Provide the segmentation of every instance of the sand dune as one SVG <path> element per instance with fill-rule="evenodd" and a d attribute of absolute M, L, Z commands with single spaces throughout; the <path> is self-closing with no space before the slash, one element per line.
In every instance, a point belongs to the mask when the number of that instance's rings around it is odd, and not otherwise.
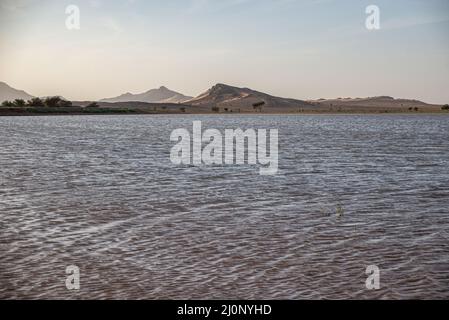
<path fill-rule="evenodd" d="M 394 112 L 423 111 L 432 112 L 441 110 L 441 106 L 426 103 L 418 100 L 410 99 L 397 99 L 387 96 L 377 96 L 379 97 L 356 98 L 346 98 L 328 99 L 310 100 L 309 102 L 315 105 L 316 109 L 323 110 L 346 112 L 358 111 L 359 112 Z"/>
<path fill-rule="evenodd" d="M 247 88 L 240 88 L 223 84 L 217 84 L 197 97 L 185 102 L 187 104 L 192 106 L 211 107 L 217 107 L 226 110 L 240 111 L 269 110 L 275 109 L 282 110 L 287 109 L 296 110 L 313 107 L 312 104 L 305 101 L 285 98 L 277 97 L 264 93 Z"/>

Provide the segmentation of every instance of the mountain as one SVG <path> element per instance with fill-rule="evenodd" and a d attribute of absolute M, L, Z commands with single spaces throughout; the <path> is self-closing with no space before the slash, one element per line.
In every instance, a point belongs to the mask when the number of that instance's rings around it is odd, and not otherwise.
<path fill-rule="evenodd" d="M 146 92 L 139 94 L 135 94 L 129 93 L 123 94 L 117 97 L 104 99 L 100 100 L 100 102 L 107 102 L 111 103 L 120 102 L 136 102 L 159 103 L 181 103 L 191 99 L 193 97 L 186 96 L 180 93 L 171 90 L 163 86 L 158 89 L 152 89 Z"/>
<path fill-rule="evenodd" d="M 309 108 L 314 106 L 305 101 L 286 98 L 277 97 L 247 88 L 240 88 L 231 86 L 224 84 L 217 84 L 197 97 L 187 101 L 184 103 L 192 106 L 213 107 L 220 107 L 228 109 L 238 109 L 241 111 L 250 111 L 255 109 L 255 107 L 260 106 L 265 110 L 270 109 L 287 109 L 298 110 L 298 108 Z"/>
<path fill-rule="evenodd" d="M 16 99 L 19 99 L 28 100 L 34 97 L 24 91 L 15 89 L 11 87 L 7 84 L 3 82 L 0 82 L 0 104 L 4 101 L 12 101 Z"/>

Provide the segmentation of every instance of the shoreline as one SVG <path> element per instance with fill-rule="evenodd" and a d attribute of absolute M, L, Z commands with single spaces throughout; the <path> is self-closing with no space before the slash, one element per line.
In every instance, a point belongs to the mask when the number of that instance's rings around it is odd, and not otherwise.
<path fill-rule="evenodd" d="M 0 112 L 0 117 L 33 117 L 56 116 L 118 116 L 116 115 L 125 116 L 145 115 L 152 116 L 167 116 L 171 115 L 175 116 L 184 115 L 190 116 L 199 115 L 230 116 L 244 115 L 242 116 L 258 116 L 294 115 L 298 116 L 323 115 L 401 115 L 449 115 L 449 112 L 441 111 L 405 112 L 339 112 L 299 112 L 295 113 L 291 112 L 261 113 L 247 113 L 243 112 L 239 113 L 217 113 L 207 112 L 189 113 L 175 112 L 159 113 L 137 112 L 108 112 L 104 113 L 98 112 L 89 113 L 85 112 L 77 113 L 68 113 L 64 112 L 58 113 L 53 112 L 49 113 L 7 112 Z"/>

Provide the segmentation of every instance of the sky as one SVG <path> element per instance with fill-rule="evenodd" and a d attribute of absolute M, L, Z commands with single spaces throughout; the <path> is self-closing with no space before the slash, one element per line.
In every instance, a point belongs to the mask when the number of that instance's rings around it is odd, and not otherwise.
<path fill-rule="evenodd" d="M 196 96 L 218 83 L 250 88 L 278 96 L 301 99 L 308 99 L 389 95 L 394 97 L 419 99 L 431 103 L 449 103 L 449 0 L 170 0 L 166 1 L 138 0 L 0 0 L 0 80 L 36 96 L 61 95 L 70 100 L 94 100 L 115 96 L 127 92 L 140 93 L 163 85 L 187 95 Z M 380 30 L 367 30 L 365 23 L 368 15 L 365 11 L 368 5 L 377 5 L 380 10 Z M 80 9 L 80 30 L 69 30 L 66 26 L 66 7 L 74 4 Z"/>

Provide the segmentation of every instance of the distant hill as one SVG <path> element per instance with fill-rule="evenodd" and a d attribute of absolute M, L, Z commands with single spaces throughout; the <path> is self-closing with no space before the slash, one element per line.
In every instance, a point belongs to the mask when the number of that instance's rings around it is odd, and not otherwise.
<path fill-rule="evenodd" d="M 180 93 L 171 90 L 163 86 L 159 87 L 161 88 L 156 89 L 152 89 L 146 92 L 138 94 L 126 93 L 114 98 L 108 98 L 100 100 L 100 102 L 107 102 L 111 103 L 120 102 L 136 102 L 159 103 L 181 103 L 191 99 L 193 97 L 186 96 Z"/>
<path fill-rule="evenodd" d="M 436 111 L 442 108 L 440 107 L 442 106 L 429 104 L 418 100 L 408 99 L 398 99 L 388 96 L 376 96 L 378 97 L 355 98 L 322 99 L 308 101 L 313 104 L 319 109 L 350 111 L 403 111 L 417 108 L 420 110 Z"/>
<path fill-rule="evenodd" d="M 25 92 L 26 91 L 16 89 L 11 87 L 7 84 L 3 82 L 0 82 L 0 103 L 4 102 L 5 101 L 11 101 L 17 99 L 29 100 L 29 99 L 33 98 L 33 96 Z"/>
<path fill-rule="evenodd" d="M 293 99 L 277 97 L 247 88 L 240 88 L 231 86 L 224 84 L 217 84 L 197 97 L 187 101 L 184 103 L 186 104 L 194 106 L 227 108 L 228 109 L 238 109 L 242 111 L 250 111 L 254 109 L 254 107 L 259 106 L 263 109 L 287 109 L 298 110 L 298 108 L 309 108 L 313 107 L 311 104 L 305 101 Z"/>

